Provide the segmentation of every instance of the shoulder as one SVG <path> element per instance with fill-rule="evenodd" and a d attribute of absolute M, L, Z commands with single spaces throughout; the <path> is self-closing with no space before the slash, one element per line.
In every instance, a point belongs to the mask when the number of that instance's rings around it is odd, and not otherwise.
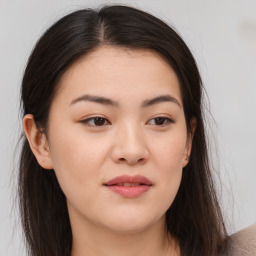
<path fill-rule="evenodd" d="M 240 231 L 230 236 L 228 240 L 229 242 L 229 251 L 228 256 L 256 256 L 256 224 L 255 224 Z"/>

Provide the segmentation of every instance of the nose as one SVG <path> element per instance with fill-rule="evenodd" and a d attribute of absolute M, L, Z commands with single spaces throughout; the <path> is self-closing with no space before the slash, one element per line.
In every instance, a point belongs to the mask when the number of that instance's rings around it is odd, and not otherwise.
<path fill-rule="evenodd" d="M 138 128 L 134 127 L 131 125 L 127 126 L 127 125 L 121 129 L 118 130 L 114 139 L 114 144 L 111 153 L 111 157 L 114 162 L 119 163 L 125 163 L 131 165 L 141 164 L 145 164 L 148 160 L 149 158 L 149 154 L 145 141 L 144 137 L 142 133 Z"/>

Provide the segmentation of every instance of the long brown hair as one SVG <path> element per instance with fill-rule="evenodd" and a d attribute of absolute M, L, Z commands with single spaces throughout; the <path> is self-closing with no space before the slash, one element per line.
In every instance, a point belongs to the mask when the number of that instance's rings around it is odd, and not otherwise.
<path fill-rule="evenodd" d="M 72 13 L 62 18 L 49 28 L 39 40 L 30 56 L 24 73 L 21 90 L 21 105 L 22 115 L 32 114 L 38 129 L 47 134 L 47 126 L 49 110 L 58 86 L 58 82 L 67 69 L 78 59 L 102 45 L 122 46 L 134 49 L 150 49 L 159 53 L 171 66 L 179 78 L 188 132 L 190 132 L 190 120 L 195 116 L 197 123 L 189 164 L 183 169 L 183 175 L 180 187 L 176 197 L 166 214 L 166 228 L 180 243 L 182 255 L 197 256 L 203 255 L 212 256 L 225 249 L 227 235 L 219 203 L 217 198 L 211 171 L 209 166 L 208 155 L 202 111 L 202 83 L 196 63 L 190 51 L 184 42 L 174 29 L 159 19 L 146 12 L 130 7 L 117 5 L 103 7 L 99 9 L 83 9 Z M 30 148 L 26 137 L 22 133 L 22 149 L 20 157 L 19 184 L 18 192 L 21 218 L 29 255 L 34 256 L 69 256 L 72 248 L 72 234 L 65 197 L 59 185 L 53 170 L 44 170 L 38 163 Z"/>

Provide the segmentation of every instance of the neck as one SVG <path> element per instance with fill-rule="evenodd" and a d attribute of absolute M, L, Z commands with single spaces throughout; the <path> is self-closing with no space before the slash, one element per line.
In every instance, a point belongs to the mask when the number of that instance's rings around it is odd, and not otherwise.
<path fill-rule="evenodd" d="M 131 256 L 178 256 L 179 254 L 178 243 L 167 232 L 165 228 L 165 219 L 164 217 L 149 228 L 140 231 L 118 232 L 105 228 L 94 226 L 91 223 L 83 225 L 71 222 L 73 237 L 71 256 L 81 256 L 85 255 L 90 256 Z"/>

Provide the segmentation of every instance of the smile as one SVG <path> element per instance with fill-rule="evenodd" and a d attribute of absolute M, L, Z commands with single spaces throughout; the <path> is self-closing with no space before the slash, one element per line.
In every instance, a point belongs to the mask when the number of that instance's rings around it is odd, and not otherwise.
<path fill-rule="evenodd" d="M 151 188 L 152 184 L 146 177 L 138 175 L 134 176 L 131 176 L 126 175 L 122 176 L 119 176 L 111 180 L 104 184 L 104 186 L 105 186 L 112 191 L 121 195 L 128 198 L 133 198 L 137 197 L 146 192 Z"/>

